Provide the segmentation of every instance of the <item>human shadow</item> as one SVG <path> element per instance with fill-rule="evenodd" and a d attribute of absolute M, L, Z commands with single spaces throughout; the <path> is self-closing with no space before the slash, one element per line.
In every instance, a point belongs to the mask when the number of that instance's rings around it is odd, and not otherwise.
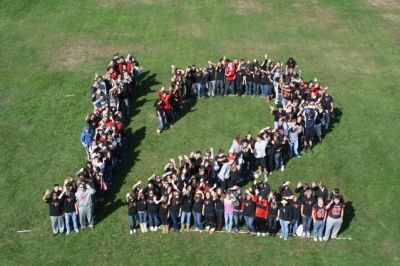
<path fill-rule="evenodd" d="M 129 114 L 124 117 L 125 133 L 124 143 L 119 157 L 121 161 L 113 174 L 113 181 L 104 195 L 104 201 L 97 202 L 95 206 L 95 215 L 96 225 L 103 221 L 106 217 L 110 215 L 120 207 L 125 205 L 125 200 L 117 199 L 117 195 L 120 191 L 122 187 L 126 182 L 125 178 L 138 160 L 139 160 L 140 150 L 140 146 L 146 135 L 146 127 L 143 126 L 133 132 L 131 128 L 126 128 L 140 111 L 140 109 L 146 102 L 151 101 L 144 98 L 147 94 L 152 92 L 151 87 L 160 84 L 156 79 L 156 74 L 151 74 L 150 71 L 145 71 L 139 75 L 138 86 L 134 91 L 130 103 Z"/>
<path fill-rule="evenodd" d="M 197 98 L 195 97 L 192 98 L 189 98 L 187 101 L 183 103 L 182 108 L 177 114 L 175 114 L 174 124 L 175 124 L 189 113 L 194 112 L 198 109 L 193 109 L 197 102 Z"/>
<path fill-rule="evenodd" d="M 344 216 L 343 221 L 339 234 L 344 232 L 349 228 L 352 221 L 355 216 L 355 210 L 353 206 L 352 201 L 347 201 L 349 202 L 345 202 Z"/>

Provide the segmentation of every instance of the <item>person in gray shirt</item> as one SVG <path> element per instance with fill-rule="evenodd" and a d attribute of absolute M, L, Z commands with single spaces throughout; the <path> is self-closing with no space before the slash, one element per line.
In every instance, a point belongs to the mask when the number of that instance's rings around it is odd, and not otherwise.
<path fill-rule="evenodd" d="M 288 132 L 290 133 L 288 134 L 289 140 L 289 144 L 290 148 L 289 151 L 289 156 L 290 158 L 294 156 L 293 155 L 297 157 L 300 157 L 298 150 L 299 142 L 299 135 L 302 131 L 302 130 L 301 126 L 298 125 L 295 119 L 293 119 L 290 124 Z"/>
<path fill-rule="evenodd" d="M 94 210 L 93 197 L 95 190 L 88 185 L 89 184 L 80 183 L 78 187 L 78 191 L 75 194 L 78 209 L 79 213 L 79 220 L 81 227 L 81 232 L 85 229 L 87 225 L 91 228 L 93 229 L 94 227 L 93 214 Z"/>

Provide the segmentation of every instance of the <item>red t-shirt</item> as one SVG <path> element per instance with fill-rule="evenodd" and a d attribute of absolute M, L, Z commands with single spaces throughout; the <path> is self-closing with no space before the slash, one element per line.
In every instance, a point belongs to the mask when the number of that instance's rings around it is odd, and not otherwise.
<path fill-rule="evenodd" d="M 225 71 L 226 79 L 227 80 L 229 80 L 230 81 L 235 79 L 235 74 L 236 74 L 234 66 L 230 67 L 226 67 Z"/>
<path fill-rule="evenodd" d="M 264 218 L 265 220 L 268 216 L 269 210 L 269 206 L 268 201 L 264 199 L 260 200 L 258 200 L 258 195 L 256 195 L 254 199 L 256 204 L 256 211 L 255 216 L 259 218 Z"/>

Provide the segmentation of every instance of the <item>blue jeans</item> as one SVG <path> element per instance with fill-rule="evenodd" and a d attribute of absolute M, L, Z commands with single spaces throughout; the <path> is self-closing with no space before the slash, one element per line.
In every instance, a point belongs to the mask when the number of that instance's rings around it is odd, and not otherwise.
<path fill-rule="evenodd" d="M 225 89 L 224 81 L 222 80 L 216 80 L 216 95 L 223 95 L 224 93 L 224 87 Z"/>
<path fill-rule="evenodd" d="M 246 93 L 244 94 L 248 95 L 252 95 L 253 93 L 253 81 L 247 81 L 246 88 Z"/>
<path fill-rule="evenodd" d="M 266 88 L 266 96 L 272 96 L 273 95 L 272 90 L 272 85 L 268 85 L 267 83 Z"/>
<path fill-rule="evenodd" d="M 130 230 L 132 230 L 136 228 L 136 215 L 134 214 L 132 215 L 128 215 L 129 220 L 129 224 Z"/>
<path fill-rule="evenodd" d="M 280 104 L 281 102 L 281 95 L 279 93 L 279 86 L 278 82 L 274 82 L 273 85 L 275 93 L 275 104 Z"/>
<path fill-rule="evenodd" d="M 299 144 L 298 140 L 294 140 L 296 141 L 289 141 L 290 150 L 289 151 L 289 157 L 293 157 L 293 153 L 295 156 L 299 156 L 298 151 L 298 144 Z"/>
<path fill-rule="evenodd" d="M 191 216 L 191 212 L 183 212 L 182 210 L 181 215 L 181 225 L 182 227 L 185 223 L 186 224 L 190 225 Z"/>
<path fill-rule="evenodd" d="M 148 213 L 150 227 L 157 227 L 158 225 L 158 217 L 157 213 Z"/>
<path fill-rule="evenodd" d="M 252 216 L 244 216 L 244 217 L 246 224 L 247 227 L 250 232 L 254 232 L 254 217 Z"/>
<path fill-rule="evenodd" d="M 61 215 L 59 216 L 50 216 L 51 223 L 53 232 L 53 234 L 61 233 L 60 234 L 64 232 L 64 223 L 63 216 Z"/>
<path fill-rule="evenodd" d="M 254 83 L 254 95 L 257 96 L 259 95 L 260 91 L 260 84 L 258 83 Z"/>
<path fill-rule="evenodd" d="M 266 95 L 267 97 L 267 85 L 260 84 L 262 85 L 260 85 L 261 89 L 261 96 L 265 97 Z"/>
<path fill-rule="evenodd" d="M 201 83 L 195 83 L 195 91 L 198 97 L 201 97 L 202 93 L 202 87 Z"/>
<path fill-rule="evenodd" d="M 157 115 L 158 126 L 158 130 L 160 130 L 160 131 L 164 129 L 164 121 L 163 117 Z"/>
<path fill-rule="evenodd" d="M 172 221 L 173 227 L 173 229 L 177 231 L 178 230 L 179 230 L 178 220 L 179 212 L 174 211 L 173 213 L 171 210 L 170 215 Z"/>
<path fill-rule="evenodd" d="M 296 233 L 298 226 L 299 220 L 297 220 L 293 219 L 290 224 L 289 227 L 289 235 L 292 235 Z"/>
<path fill-rule="evenodd" d="M 138 211 L 138 215 L 139 221 L 140 224 L 147 223 L 147 211 Z"/>
<path fill-rule="evenodd" d="M 241 211 L 234 210 L 233 214 L 233 218 L 236 230 L 239 230 L 240 232 L 240 220 L 241 220 L 243 216 Z"/>
<path fill-rule="evenodd" d="M 201 213 L 195 212 L 193 212 L 194 222 L 196 228 L 200 230 L 203 230 L 203 225 L 201 221 Z"/>
<path fill-rule="evenodd" d="M 75 212 L 71 212 L 73 213 L 64 213 L 65 222 L 66 228 L 66 232 L 69 233 L 71 228 L 70 227 L 70 219 L 72 219 L 73 225 L 75 231 L 78 231 L 77 217 Z"/>
<path fill-rule="evenodd" d="M 314 126 L 315 132 L 315 134 L 318 138 L 319 139 L 323 138 L 322 137 L 322 126 L 323 125 L 319 124 Z"/>
<path fill-rule="evenodd" d="M 303 233 L 305 236 L 305 234 L 310 232 L 311 227 L 312 217 L 303 216 L 302 219 L 303 229 Z"/>
<path fill-rule="evenodd" d="M 225 212 L 224 216 L 225 220 L 225 227 L 227 231 L 231 231 L 233 226 L 233 214 L 226 214 Z"/>
<path fill-rule="evenodd" d="M 282 166 L 283 164 L 284 166 L 283 161 L 282 152 L 279 152 L 274 154 L 275 162 L 275 167 L 277 168 Z"/>
<path fill-rule="evenodd" d="M 282 231 L 282 236 L 284 240 L 287 240 L 289 233 L 289 221 L 287 221 L 280 219 L 280 223 Z"/>
<path fill-rule="evenodd" d="M 321 237 L 323 236 L 323 232 L 325 225 L 325 221 L 323 220 L 316 220 L 316 222 L 314 222 L 314 238 Z"/>

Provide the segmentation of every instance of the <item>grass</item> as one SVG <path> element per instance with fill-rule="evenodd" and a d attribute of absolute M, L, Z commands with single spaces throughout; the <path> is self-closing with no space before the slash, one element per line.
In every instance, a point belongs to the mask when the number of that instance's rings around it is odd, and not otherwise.
<path fill-rule="evenodd" d="M 397 25 L 400 17 L 400 8 L 394 1 L 358 1 L 354 0 L 300 1 L 229 1 L 118 0 L 82 1 L 5 1 L 1 2 L 0 19 L 0 190 L 2 197 L 0 205 L 0 264 L 134 264 L 286 264 L 397 265 L 400 259 L 397 196 L 399 181 L 398 153 L 400 148 L 398 141 L 400 104 L 397 85 L 400 37 Z M 266 52 L 274 59 L 283 61 L 290 56 L 295 57 L 307 78 L 317 77 L 328 86 L 343 114 L 341 121 L 312 154 L 290 161 L 284 173 L 274 173 L 270 181 L 275 188 L 282 180 L 300 181 L 325 180 L 329 188 L 340 187 L 354 208 L 354 217 L 342 236 L 352 237 L 353 241 L 340 241 L 323 244 L 297 240 L 283 241 L 222 234 L 210 236 L 195 234 L 150 234 L 131 237 L 127 233 L 126 207 L 122 203 L 124 195 L 133 183 L 161 170 L 164 163 L 171 157 L 209 146 L 227 149 L 233 137 L 250 129 L 254 131 L 272 122 L 266 105 L 260 100 L 231 98 L 200 101 L 173 128 L 157 139 L 153 134 L 156 128 L 152 104 L 159 83 L 168 84 L 170 63 L 180 66 L 191 64 L 205 65 L 208 59 L 216 60 L 223 55 L 231 57 L 259 58 Z M 114 51 L 133 52 L 139 59 L 148 73 L 146 92 L 137 100 L 134 115 L 129 126 L 129 141 L 118 181 L 108 197 L 110 204 L 105 207 L 108 215 L 102 218 L 95 232 L 56 238 L 51 237 L 47 206 L 40 201 L 43 191 L 81 167 L 85 156 L 78 140 L 85 114 L 91 111 L 89 96 L 90 81 L 95 72 L 103 73 L 105 64 Z M 32 233 L 16 234 L 21 229 L 31 229 Z"/>

